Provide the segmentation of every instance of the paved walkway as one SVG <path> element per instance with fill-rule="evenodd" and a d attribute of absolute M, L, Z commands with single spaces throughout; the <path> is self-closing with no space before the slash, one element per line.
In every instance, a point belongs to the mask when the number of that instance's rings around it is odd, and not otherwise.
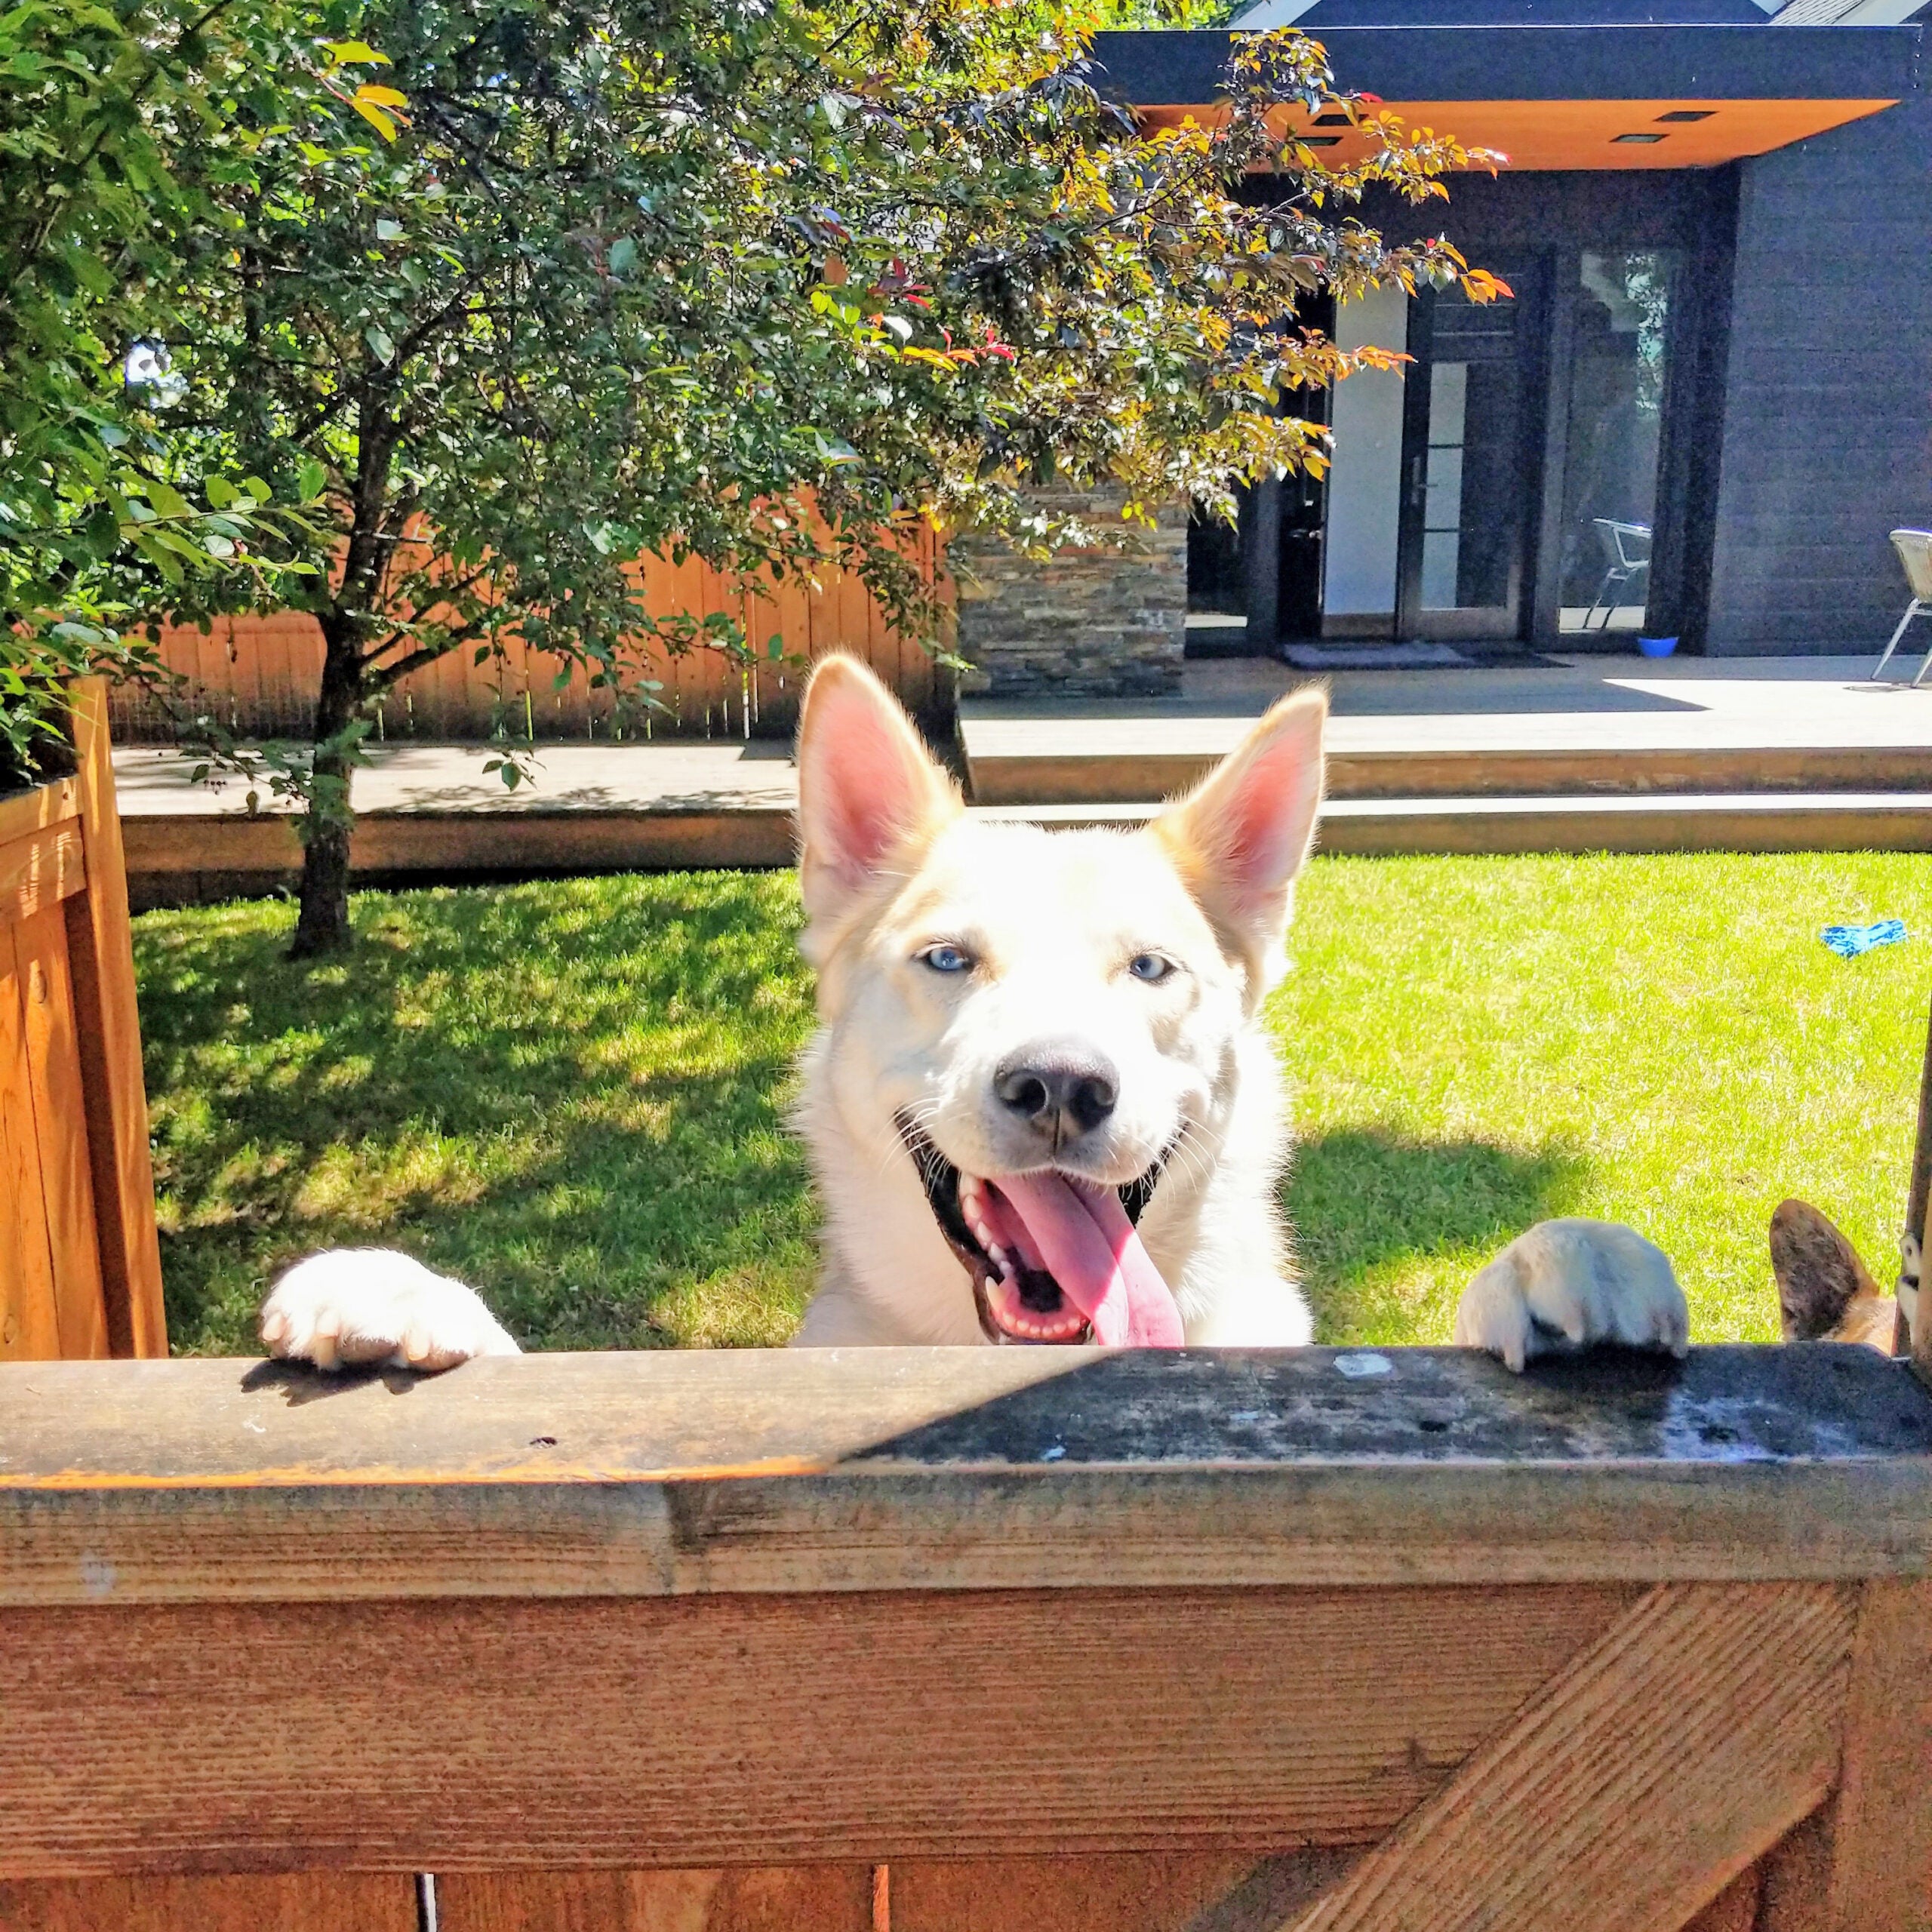
<path fill-rule="evenodd" d="M 1327 678 L 1334 719 L 1329 743 L 1337 752 L 1572 749 L 1932 746 L 1932 684 L 1919 690 L 1869 682 L 1870 657 L 1651 660 L 1634 656 L 1560 658 L 1554 666 L 1334 672 Z M 1268 661 L 1208 661 L 1189 665 L 1178 698 L 1081 702 L 968 699 L 961 710 L 970 758 L 1065 754 L 1075 748 L 1121 753 L 1223 752 L 1275 697 L 1313 679 Z"/>
<path fill-rule="evenodd" d="M 1358 852 L 1932 848 L 1932 691 L 1870 685 L 1863 658 L 1727 660 L 1579 657 L 1552 667 L 1336 673 L 1324 847 Z M 539 747 L 536 784 L 507 792 L 475 747 L 408 744 L 380 746 L 355 781 L 358 870 L 389 878 L 788 862 L 796 777 L 784 745 L 722 740 L 703 743 Z M 1276 696 L 1308 680 L 1272 663 L 1208 661 L 1189 666 L 1184 691 L 1174 700 L 1054 703 L 968 701 L 961 729 L 980 807 L 1057 823 L 1131 823 L 1224 753 Z M 124 747 L 115 757 L 131 875 L 143 903 L 253 888 L 286 875 L 299 857 L 285 822 L 270 810 L 251 814 L 245 784 L 192 785 L 188 761 L 172 751 Z"/>
<path fill-rule="evenodd" d="M 378 746 L 352 783 L 352 800 L 359 813 L 514 816 L 535 813 L 791 811 L 796 800 L 796 778 L 787 746 L 768 742 L 723 742 L 620 746 L 545 745 L 537 749 L 536 783 L 510 790 L 485 768 L 488 753 L 470 746 L 411 744 Z M 231 777 L 209 785 L 192 783 L 190 761 L 168 749 L 124 746 L 115 752 L 116 782 L 123 818 L 248 816 L 248 785 Z M 269 807 L 265 785 L 260 792 L 261 807 Z"/>

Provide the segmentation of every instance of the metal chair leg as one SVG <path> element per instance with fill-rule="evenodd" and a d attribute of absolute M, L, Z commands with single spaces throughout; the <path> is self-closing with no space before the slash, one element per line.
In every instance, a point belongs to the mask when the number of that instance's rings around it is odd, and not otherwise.
<path fill-rule="evenodd" d="M 1924 608 L 1918 599 L 1914 598 L 1901 618 L 1871 676 L 1871 681 L 1877 681 L 1913 618 L 1922 614 Z M 1923 677 L 1924 668 L 1922 665 L 1920 675 Z M 1928 660 L 1932 660 L 1932 652 L 1928 652 Z"/>
<path fill-rule="evenodd" d="M 1616 611 L 1616 594 L 1628 580 L 1629 574 L 1614 566 L 1607 571 L 1583 623 L 1583 629 L 1587 633 L 1600 607 L 1603 611 L 1603 622 L 1599 629 L 1607 632 Z"/>

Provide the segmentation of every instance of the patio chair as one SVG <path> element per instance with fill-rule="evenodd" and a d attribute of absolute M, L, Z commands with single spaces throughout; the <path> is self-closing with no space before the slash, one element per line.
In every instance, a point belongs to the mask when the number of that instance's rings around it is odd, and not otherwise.
<path fill-rule="evenodd" d="M 1913 596 L 1872 675 L 1876 682 L 1915 617 L 1932 615 L 1932 532 L 1898 528 L 1890 533 L 1890 540 L 1899 556 Z M 1915 689 L 1932 665 L 1932 643 L 1928 643 L 1927 653 L 1912 686 Z"/>
<path fill-rule="evenodd" d="M 1608 566 L 1581 628 L 1587 631 L 1600 608 L 1604 612 L 1601 629 L 1607 631 L 1618 604 L 1617 593 L 1641 575 L 1647 578 L 1651 566 L 1650 547 L 1653 534 L 1651 526 L 1598 517 L 1592 520 Z"/>

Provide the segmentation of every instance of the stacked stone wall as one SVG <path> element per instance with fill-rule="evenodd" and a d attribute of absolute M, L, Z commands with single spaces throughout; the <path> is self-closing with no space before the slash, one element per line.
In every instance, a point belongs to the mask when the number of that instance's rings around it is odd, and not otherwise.
<path fill-rule="evenodd" d="M 1138 528 L 1124 550 L 1111 546 L 1062 549 L 1044 563 L 1029 559 L 1000 542 L 970 537 L 954 539 L 948 550 L 957 586 L 958 650 L 975 669 L 961 681 L 961 693 L 995 697 L 1162 695 L 1179 688 L 1186 634 L 1187 518 L 1182 505 L 1161 511 L 1153 528 Z M 1123 499 L 1118 493 L 1042 493 L 1041 504 L 1059 515 L 1076 514 L 1095 526 L 1118 525 Z"/>

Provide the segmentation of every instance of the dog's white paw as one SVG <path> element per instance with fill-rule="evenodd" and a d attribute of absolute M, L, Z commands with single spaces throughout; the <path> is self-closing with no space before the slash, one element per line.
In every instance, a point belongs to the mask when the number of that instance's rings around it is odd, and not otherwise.
<path fill-rule="evenodd" d="M 1540 1223 L 1521 1235 L 1473 1278 L 1464 1292 L 1455 1318 L 1454 1340 L 1499 1355 L 1512 1371 L 1519 1372 L 1533 1356 L 1607 1343 L 1664 1349 L 1681 1357 L 1688 1348 L 1688 1306 L 1668 1258 L 1654 1244 L 1622 1224 L 1570 1217 Z"/>
<path fill-rule="evenodd" d="M 324 1369 L 371 1363 L 427 1371 L 442 1371 L 477 1355 L 518 1353 L 517 1346 L 471 1287 L 393 1250 L 333 1250 L 303 1260 L 282 1275 L 262 1306 L 259 1328 L 264 1346 L 274 1356 L 306 1361 Z"/>

